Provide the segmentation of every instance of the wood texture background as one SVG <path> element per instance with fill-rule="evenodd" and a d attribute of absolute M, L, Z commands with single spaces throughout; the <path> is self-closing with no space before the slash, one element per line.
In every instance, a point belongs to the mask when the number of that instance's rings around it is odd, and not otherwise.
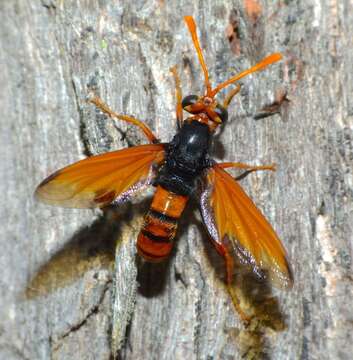
<path fill-rule="evenodd" d="M 229 359 L 266 357 L 273 359 L 348 359 L 352 358 L 353 328 L 352 296 L 353 158 L 353 4 L 350 0 L 268 1 L 241 0 L 191 1 L 35 0 L 2 1 L 0 13 L 0 189 L 3 199 L 0 209 L 0 359 L 110 359 L 115 356 L 122 359 Z M 282 331 L 270 326 L 255 329 L 243 328 L 222 282 L 222 262 L 210 244 L 202 227 L 195 202 L 182 221 L 175 253 L 167 265 L 157 267 L 143 266 L 135 256 L 135 239 L 149 198 L 136 205 L 125 205 L 116 211 L 107 212 L 53 208 L 34 201 L 32 194 L 37 184 L 51 172 L 83 157 L 144 142 L 141 134 L 133 128 L 107 119 L 84 100 L 92 89 L 116 111 L 133 115 L 146 121 L 164 142 L 170 140 L 175 132 L 174 85 L 168 69 L 178 63 L 185 95 L 203 90 L 200 68 L 182 17 L 187 14 L 194 15 L 214 84 L 248 67 L 271 52 L 282 51 L 284 60 L 261 73 L 246 79 L 240 95 L 230 108 L 230 120 L 220 137 L 214 153 L 220 158 L 259 164 L 276 162 L 278 172 L 252 174 L 241 183 L 269 219 L 287 247 L 295 275 L 294 289 L 287 293 L 274 290 L 286 325 Z M 255 122 L 252 117 L 281 90 L 287 90 L 289 101 L 281 109 L 281 113 Z"/>

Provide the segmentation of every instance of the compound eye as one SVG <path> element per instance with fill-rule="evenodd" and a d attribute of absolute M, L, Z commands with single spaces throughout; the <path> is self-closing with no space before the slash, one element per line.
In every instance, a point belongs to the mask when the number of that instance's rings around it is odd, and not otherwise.
<path fill-rule="evenodd" d="M 184 98 L 182 101 L 182 106 L 185 110 L 185 107 L 192 105 L 193 105 L 198 102 L 199 98 L 197 95 L 189 95 L 185 97 Z"/>
<path fill-rule="evenodd" d="M 222 123 L 226 122 L 228 119 L 228 111 L 222 106 L 218 104 L 217 105 L 214 110 L 218 117 L 221 119 Z"/>

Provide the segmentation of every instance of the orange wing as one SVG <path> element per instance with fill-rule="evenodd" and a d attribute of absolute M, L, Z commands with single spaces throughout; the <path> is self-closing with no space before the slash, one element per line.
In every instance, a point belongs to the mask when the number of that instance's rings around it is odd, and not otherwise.
<path fill-rule="evenodd" d="M 153 176 L 153 166 L 163 163 L 164 157 L 164 150 L 165 146 L 162 144 L 149 144 L 134 147 L 90 157 L 68 166 L 56 172 L 43 181 L 36 190 L 35 195 L 41 201 L 49 204 L 73 208 L 84 208 L 103 207 L 115 201 L 122 201 L 126 199 L 133 193 L 142 187 L 151 183 Z"/>
<path fill-rule="evenodd" d="M 292 274 L 286 256 L 286 251 L 271 226 L 237 182 L 226 172 L 216 164 L 207 172 L 207 187 L 201 197 L 201 210 L 204 221 L 212 238 L 215 242 L 216 246 L 236 255 L 241 263 L 247 264 L 251 266 L 255 274 L 262 278 L 267 276 L 275 286 L 282 288 L 291 288 L 293 281 Z"/>

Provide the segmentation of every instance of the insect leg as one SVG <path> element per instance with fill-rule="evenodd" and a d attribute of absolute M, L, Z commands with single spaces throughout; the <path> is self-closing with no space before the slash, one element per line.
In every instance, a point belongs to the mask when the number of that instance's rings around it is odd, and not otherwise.
<path fill-rule="evenodd" d="M 225 108 L 227 108 L 235 95 L 240 91 L 241 87 L 241 86 L 239 83 L 235 88 L 228 93 L 224 101 L 223 106 Z"/>
<path fill-rule="evenodd" d="M 182 97 L 182 92 L 180 83 L 180 79 L 177 72 L 177 68 L 178 67 L 174 66 L 169 70 L 172 72 L 175 81 L 176 95 L 176 116 L 178 123 L 178 128 L 180 129 L 182 125 L 183 119 Z"/>
<path fill-rule="evenodd" d="M 94 95 L 90 97 L 89 96 L 88 101 L 92 103 L 104 113 L 108 115 L 110 117 L 114 119 L 118 119 L 132 124 L 140 128 L 150 143 L 158 143 L 158 140 L 152 132 L 148 126 L 141 121 L 133 117 L 125 115 L 118 114 L 114 112 L 97 96 Z"/>
<path fill-rule="evenodd" d="M 262 170 L 267 170 L 276 171 L 276 164 L 257 166 L 253 166 L 248 164 L 237 162 L 225 162 L 223 163 L 217 164 L 219 167 L 224 168 L 235 167 L 241 169 L 247 170 L 249 172 L 257 171 Z"/>
<path fill-rule="evenodd" d="M 237 296 L 237 291 L 236 287 L 233 282 L 234 282 L 234 259 L 225 246 L 221 245 L 219 250 L 223 257 L 225 261 L 226 271 L 226 278 L 227 288 L 232 300 L 234 306 L 236 310 L 240 316 L 243 322 L 248 323 L 252 318 L 244 312 L 241 307 L 241 302 L 238 295 Z"/>

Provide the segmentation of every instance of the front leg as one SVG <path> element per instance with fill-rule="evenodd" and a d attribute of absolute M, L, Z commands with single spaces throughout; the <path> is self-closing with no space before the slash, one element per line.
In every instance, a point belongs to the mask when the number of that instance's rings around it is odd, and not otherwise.
<path fill-rule="evenodd" d="M 174 66 L 169 70 L 172 72 L 175 82 L 176 105 L 176 116 L 178 123 L 178 128 L 180 129 L 182 125 L 183 121 L 183 117 L 182 98 L 182 93 L 179 76 L 177 72 L 177 68 L 178 67 Z"/>
<path fill-rule="evenodd" d="M 94 95 L 88 98 L 88 101 L 92 103 L 99 109 L 104 113 L 108 115 L 109 117 L 127 122 L 136 126 L 140 128 L 143 132 L 145 136 L 150 143 L 156 143 L 160 142 L 158 140 L 148 126 L 141 121 L 133 117 L 116 113 L 109 108 L 108 105 L 103 102 L 98 96 Z"/>
<path fill-rule="evenodd" d="M 237 167 L 235 168 L 243 169 L 249 172 L 257 171 L 261 170 L 265 170 L 276 171 L 276 164 L 258 166 L 254 166 L 247 164 L 239 162 L 225 162 L 223 163 L 217 164 L 219 167 L 224 168 Z"/>

